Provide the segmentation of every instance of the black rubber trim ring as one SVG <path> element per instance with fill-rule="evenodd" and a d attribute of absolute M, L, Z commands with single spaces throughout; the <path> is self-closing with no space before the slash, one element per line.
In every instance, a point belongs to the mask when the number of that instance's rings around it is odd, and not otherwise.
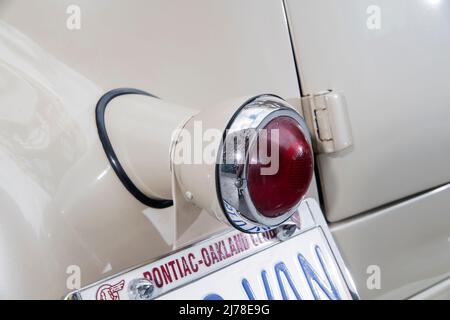
<path fill-rule="evenodd" d="M 147 196 L 138 189 L 128 176 L 118 160 L 108 136 L 105 123 L 105 111 L 108 104 L 111 100 L 121 95 L 132 94 L 144 95 L 157 98 L 159 98 L 142 90 L 131 88 L 117 88 L 119 89 L 114 89 L 106 93 L 101 97 L 96 106 L 96 123 L 99 137 L 106 155 L 117 176 L 128 191 L 138 200 L 143 204 L 149 207 L 160 209 L 169 207 L 173 205 L 173 200 L 157 199 L 153 199 Z"/>

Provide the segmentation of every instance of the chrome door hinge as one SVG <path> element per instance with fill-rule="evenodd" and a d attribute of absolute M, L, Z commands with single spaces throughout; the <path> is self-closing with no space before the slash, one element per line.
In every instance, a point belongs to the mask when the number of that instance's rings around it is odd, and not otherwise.
<path fill-rule="evenodd" d="M 315 153 L 332 153 L 344 150 L 353 144 L 351 128 L 344 95 L 340 93 L 329 90 L 317 94 L 309 95 L 302 97 L 302 107 L 305 120 L 311 133 Z"/>

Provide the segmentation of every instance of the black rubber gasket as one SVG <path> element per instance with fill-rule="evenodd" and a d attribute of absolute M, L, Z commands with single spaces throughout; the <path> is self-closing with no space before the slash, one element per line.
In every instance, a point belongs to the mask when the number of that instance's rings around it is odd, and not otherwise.
<path fill-rule="evenodd" d="M 105 119 L 105 111 L 108 104 L 111 100 L 121 95 L 132 94 L 144 95 L 157 98 L 159 98 L 142 90 L 131 88 L 117 88 L 119 89 L 114 89 L 104 94 L 97 103 L 95 113 L 98 132 L 99 137 L 106 155 L 117 176 L 128 191 L 138 200 L 146 206 L 159 209 L 169 207 L 173 205 L 173 200 L 158 199 L 154 199 L 147 196 L 138 189 L 128 176 L 119 161 L 110 141 L 106 130 Z"/>

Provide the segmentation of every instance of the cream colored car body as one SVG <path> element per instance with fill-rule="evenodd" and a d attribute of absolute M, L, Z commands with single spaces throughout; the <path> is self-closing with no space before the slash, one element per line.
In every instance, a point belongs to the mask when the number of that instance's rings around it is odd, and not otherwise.
<path fill-rule="evenodd" d="M 450 276 L 450 191 L 447 184 L 450 174 L 445 163 L 450 155 L 449 110 L 450 97 L 446 88 L 450 79 L 449 5 L 446 1 L 416 0 L 336 3 L 330 0 L 310 1 L 253 0 L 243 1 L 134 1 L 113 0 L 55 1 L 2 0 L 0 4 L 0 250 L 0 298 L 61 298 L 69 291 L 74 268 L 80 267 L 82 286 L 170 252 L 175 247 L 201 239 L 227 226 L 204 213 L 194 221 L 185 221 L 183 234 L 176 234 L 176 217 L 174 209 L 148 209 L 127 192 L 111 168 L 100 143 L 94 117 L 95 105 L 102 94 L 116 87 L 133 87 L 148 91 L 167 101 L 189 108 L 207 110 L 227 100 L 273 92 L 300 108 L 300 82 L 304 95 L 330 89 L 345 90 L 355 145 L 348 153 L 332 156 L 320 155 L 318 161 L 326 215 L 362 298 L 408 298 L 422 291 L 418 297 L 444 297 L 450 285 L 444 280 Z M 369 266 L 379 266 L 381 273 L 381 288 L 367 286 Z M 381 11 L 381 28 L 370 29 L 368 22 L 376 5 Z M 155 134 L 143 156 L 164 161 L 160 154 L 152 154 L 151 143 L 160 128 L 146 128 Z M 121 126 L 112 110 L 110 125 Z M 319 199 L 314 182 L 309 195 Z M 79 8 L 80 25 L 72 24 Z M 399 48 L 393 45 L 403 38 Z"/>

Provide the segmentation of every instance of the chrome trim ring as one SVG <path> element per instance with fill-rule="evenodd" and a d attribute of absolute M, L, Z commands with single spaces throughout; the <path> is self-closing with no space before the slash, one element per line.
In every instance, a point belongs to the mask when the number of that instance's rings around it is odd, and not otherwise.
<path fill-rule="evenodd" d="M 251 198 L 247 185 L 247 166 L 249 159 L 249 152 L 258 139 L 258 130 L 262 129 L 273 119 L 282 116 L 290 117 L 296 121 L 307 140 L 312 151 L 311 138 L 305 121 L 296 110 L 285 101 L 278 97 L 271 95 L 261 95 L 247 101 L 235 114 L 227 127 L 219 150 L 217 162 L 217 192 L 221 206 L 226 217 L 232 226 L 244 232 L 251 233 L 263 232 L 277 227 L 289 219 L 296 211 L 302 199 L 289 211 L 277 217 L 271 218 L 262 215 L 255 206 Z"/>

